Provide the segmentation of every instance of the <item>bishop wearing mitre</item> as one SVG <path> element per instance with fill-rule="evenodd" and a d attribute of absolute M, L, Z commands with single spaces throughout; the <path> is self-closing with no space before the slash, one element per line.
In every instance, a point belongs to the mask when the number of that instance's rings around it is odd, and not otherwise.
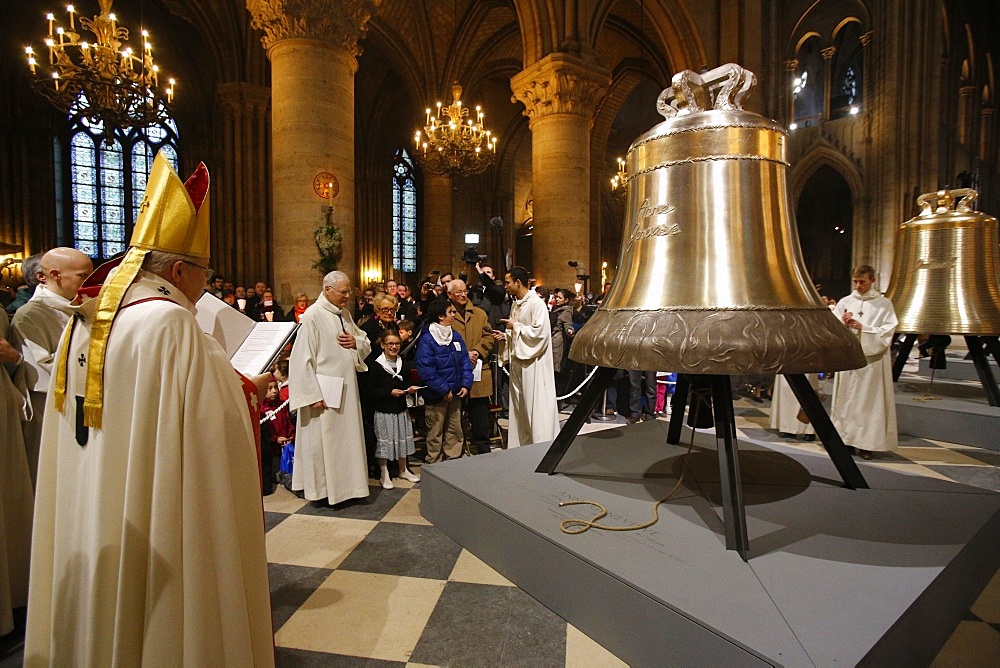
<path fill-rule="evenodd" d="M 25 665 L 207 665 L 272 666 L 274 659 L 258 463 L 250 404 L 257 398 L 231 364 L 221 346 L 198 327 L 194 307 L 209 274 L 209 174 L 203 163 L 184 184 L 161 153 L 155 158 L 128 251 L 95 298 L 76 307 L 59 346 L 45 410 L 35 508 L 25 656 Z"/>

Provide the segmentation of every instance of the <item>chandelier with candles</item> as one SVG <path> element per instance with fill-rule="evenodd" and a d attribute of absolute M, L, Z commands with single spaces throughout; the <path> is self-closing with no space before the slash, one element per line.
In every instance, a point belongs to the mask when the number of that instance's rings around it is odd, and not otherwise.
<path fill-rule="evenodd" d="M 626 162 L 623 158 L 619 157 L 617 159 L 618 170 L 615 176 L 610 179 L 612 195 L 619 200 L 624 201 L 626 193 L 627 175 L 626 166 Z"/>
<path fill-rule="evenodd" d="M 68 25 L 58 24 L 54 13 L 47 13 L 48 31 L 42 52 L 36 52 L 32 46 L 26 46 L 25 51 L 35 88 L 65 114 L 72 110 L 86 118 L 93 125 L 103 124 L 104 138 L 111 144 L 116 129 L 143 128 L 168 119 L 167 104 L 172 103 L 176 81 L 166 77 L 166 86 L 161 87 L 159 67 L 154 63 L 149 33 L 141 29 L 142 47 L 138 53 L 124 43 L 128 40 L 129 30 L 118 24 L 116 15 L 111 12 L 112 0 L 99 0 L 101 14 L 92 18 L 78 16 L 73 5 L 67 5 Z M 85 39 L 78 31 L 78 27 L 95 35 L 93 40 Z"/>
<path fill-rule="evenodd" d="M 445 108 L 440 101 L 436 103 L 436 113 L 427 107 L 424 129 L 415 133 L 416 155 L 424 169 L 432 173 L 466 176 L 482 173 L 495 159 L 497 137 L 484 127 L 484 113 L 479 105 L 475 107 L 475 117 L 470 117 L 470 109 L 463 107 L 461 102 L 462 87 L 456 83 L 452 85 L 453 103 Z"/>

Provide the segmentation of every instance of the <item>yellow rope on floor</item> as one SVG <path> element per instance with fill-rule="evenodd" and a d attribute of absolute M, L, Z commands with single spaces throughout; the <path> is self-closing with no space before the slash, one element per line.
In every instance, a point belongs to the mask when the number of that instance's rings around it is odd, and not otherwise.
<path fill-rule="evenodd" d="M 596 522 L 608 515 L 607 509 L 598 502 L 585 500 L 561 502 L 557 506 L 564 507 L 578 505 L 590 505 L 599 508 L 600 512 L 589 520 L 575 518 L 564 520 L 559 524 L 562 532 L 571 535 L 581 534 L 591 529 L 620 532 L 641 530 L 655 525 L 659 520 L 658 508 L 675 494 L 683 482 L 687 469 L 687 459 L 693 449 L 696 429 L 692 427 L 692 432 L 688 450 L 683 456 L 683 464 L 681 473 L 676 483 L 669 493 L 654 503 L 653 511 L 653 519 L 641 525 L 626 527 L 617 527 L 599 524 Z M 698 402 L 694 407 L 693 423 L 697 424 L 698 409 L 702 402 Z"/>

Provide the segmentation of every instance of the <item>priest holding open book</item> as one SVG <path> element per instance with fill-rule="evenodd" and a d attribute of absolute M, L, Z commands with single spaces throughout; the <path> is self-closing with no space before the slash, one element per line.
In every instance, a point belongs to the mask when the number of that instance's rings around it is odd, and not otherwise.
<path fill-rule="evenodd" d="M 350 499 L 367 497 L 369 492 L 361 408 L 356 372 L 368 370 L 364 362 L 372 346 L 367 335 L 356 325 L 346 307 L 352 294 L 349 277 L 342 272 L 334 271 L 324 276 L 322 293 L 300 318 L 300 326 L 290 359 L 289 382 L 290 408 L 297 411 L 297 440 L 292 482 L 293 491 L 303 491 L 307 500 L 326 500 L 331 505 Z"/>
<path fill-rule="evenodd" d="M 257 397 L 235 371 L 221 346 L 201 331 L 193 313 L 209 270 L 209 174 L 203 163 L 184 184 L 161 152 L 155 158 L 127 253 L 93 299 L 74 308 L 56 355 L 44 419 L 34 520 L 25 655 L 26 665 L 134 666 L 155 664 L 273 666 L 274 656 L 267 568 L 254 424 Z M 97 274 L 112 268 L 107 262 Z"/>

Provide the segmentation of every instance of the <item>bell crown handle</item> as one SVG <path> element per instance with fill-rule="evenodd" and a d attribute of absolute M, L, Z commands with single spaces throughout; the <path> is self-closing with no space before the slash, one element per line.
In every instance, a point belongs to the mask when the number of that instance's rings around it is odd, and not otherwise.
<path fill-rule="evenodd" d="M 951 190 L 946 188 L 935 192 L 922 194 L 917 199 L 917 203 L 921 208 L 920 216 L 924 217 L 956 211 L 960 213 L 976 213 L 974 205 L 979 195 L 978 191 L 970 188 L 963 188 Z"/>
<path fill-rule="evenodd" d="M 700 73 L 688 70 L 677 73 L 672 79 L 672 86 L 663 90 L 657 100 L 657 111 L 666 119 L 714 109 L 725 110 L 742 110 L 742 101 L 756 84 L 756 76 L 736 63 L 729 63 L 706 72 Z"/>

